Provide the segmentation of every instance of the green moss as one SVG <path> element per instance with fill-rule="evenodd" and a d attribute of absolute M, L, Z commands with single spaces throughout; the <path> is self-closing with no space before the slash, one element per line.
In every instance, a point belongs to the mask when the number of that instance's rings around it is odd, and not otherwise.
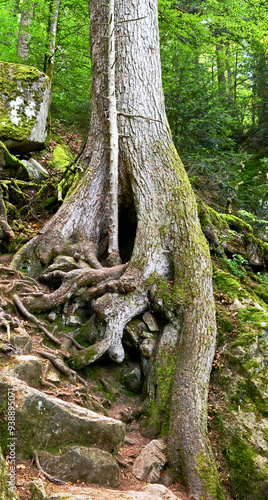
<path fill-rule="evenodd" d="M 199 219 L 201 224 L 202 229 L 206 226 L 214 226 L 218 229 L 221 230 L 225 228 L 226 229 L 229 227 L 227 222 L 223 216 L 225 214 L 220 214 L 212 208 L 199 199 L 197 199 L 197 203 Z"/>
<path fill-rule="evenodd" d="M 251 499 L 254 492 L 254 480 L 258 475 L 254 461 L 257 455 L 244 437 L 236 435 L 231 438 L 230 442 L 223 451 L 228 463 L 230 467 L 230 472 L 231 494 L 235 498 L 243 492 L 244 498 L 247 498 L 247 494 L 251 494 Z"/>
<path fill-rule="evenodd" d="M 85 366 L 90 363 L 92 359 L 97 354 L 97 350 L 93 347 L 95 346 L 91 346 L 87 348 L 85 349 L 87 350 L 83 350 L 83 354 L 78 355 L 74 356 L 74 357 L 71 362 L 72 366 L 73 367 L 77 369 L 81 368 Z"/>
<path fill-rule="evenodd" d="M 209 464 L 204 452 L 195 457 L 196 462 L 198 475 L 202 478 L 206 492 L 215 500 L 224 500 L 225 497 L 222 490 L 216 466 L 210 462 Z M 202 498 L 207 498 L 207 495 Z M 203 497 L 201 495 L 200 499 Z"/>
<path fill-rule="evenodd" d="M 176 365 L 176 356 L 173 349 L 164 348 L 160 354 L 159 352 L 155 363 L 154 384 L 156 388 L 156 393 L 146 409 L 148 416 L 146 424 L 147 427 L 153 430 L 156 435 L 164 435 L 168 433 L 170 422 L 170 404 L 171 398 L 173 377 Z"/>
<path fill-rule="evenodd" d="M 222 219 L 228 223 L 229 228 L 235 230 L 236 232 L 245 234 L 249 233 L 253 233 L 253 229 L 252 226 L 241 219 L 231 214 L 221 214 Z"/>
<path fill-rule="evenodd" d="M 213 274 L 213 281 L 217 288 L 222 292 L 228 294 L 230 298 L 234 299 L 240 297 L 245 297 L 248 295 L 243 288 L 238 280 L 228 273 L 220 270 L 216 270 Z"/>
<path fill-rule="evenodd" d="M 229 315 L 226 311 L 222 310 L 218 310 L 217 313 L 216 317 L 217 321 L 217 343 L 220 344 L 224 343 L 228 338 L 230 333 L 234 331 L 234 326 L 232 322 L 230 320 Z"/>
<path fill-rule="evenodd" d="M 57 145 L 53 151 L 53 161 L 52 163 L 54 167 L 64 171 L 65 169 L 73 159 L 73 156 L 70 149 L 67 147 L 63 147 L 63 145 Z"/>
<path fill-rule="evenodd" d="M 0 137 L 3 139 L 11 138 L 19 141 L 29 136 L 35 122 L 35 115 L 31 119 L 25 114 L 20 114 L 21 119 L 19 125 L 15 128 L 10 118 L 8 107 L 6 105 L 8 101 L 10 102 L 18 97 L 23 98 L 24 92 L 29 91 L 29 84 L 39 78 L 41 74 L 37 69 L 29 66 L 5 63 L 0 63 L 0 76 L 1 92 L 5 99 L 0 102 Z M 46 86 L 50 80 L 46 77 L 44 84 Z M 35 97 L 37 104 L 39 101 L 39 96 L 38 93 Z M 21 85 L 17 85 L 19 81 Z M 24 103 L 26 106 L 26 102 L 24 99 Z"/>
<path fill-rule="evenodd" d="M 247 308 L 238 310 L 237 315 L 238 322 L 239 326 L 238 334 L 232 346 L 244 346 L 248 347 L 250 343 L 260 337 L 261 339 L 263 336 L 262 332 L 266 324 L 268 328 L 268 313 L 262 310 L 255 307 L 249 307 Z"/>

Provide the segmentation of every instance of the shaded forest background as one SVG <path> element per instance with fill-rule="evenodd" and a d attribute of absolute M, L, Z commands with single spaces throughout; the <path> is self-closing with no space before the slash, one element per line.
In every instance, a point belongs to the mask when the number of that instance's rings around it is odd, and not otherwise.
<path fill-rule="evenodd" d="M 202 187 L 213 206 L 213 197 L 217 192 L 217 203 L 223 206 L 227 198 L 231 198 L 236 209 L 245 212 L 238 214 L 251 221 L 255 218 L 263 220 L 267 211 L 268 195 L 267 165 L 268 159 L 268 75 L 267 44 L 268 6 L 264 1 L 214 0 L 181 2 L 168 0 L 159 0 L 159 16 L 163 81 L 167 113 L 174 140 L 194 188 Z M 74 133 L 78 132 L 85 138 L 89 127 L 90 103 L 91 67 L 89 48 L 89 31 L 88 2 L 81 0 L 61 0 L 54 58 L 54 69 L 51 114 L 52 128 L 60 123 Z M 31 64 L 43 72 L 49 44 L 49 23 L 52 1 L 44 0 L 0 0 L 1 33 L 0 57 L 2 61 Z M 33 13 L 27 27 L 29 53 L 19 58 L 17 46 L 22 16 L 25 9 Z"/>

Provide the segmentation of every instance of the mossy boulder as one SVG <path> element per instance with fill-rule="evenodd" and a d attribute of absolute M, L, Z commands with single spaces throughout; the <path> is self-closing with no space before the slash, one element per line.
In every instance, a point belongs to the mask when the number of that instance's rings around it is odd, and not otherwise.
<path fill-rule="evenodd" d="M 87 409 L 74 404 L 65 402 L 57 399 L 30 387 L 25 383 L 6 374 L 1 376 L 0 385 L 0 405 L 2 400 L 5 401 L 5 397 L 8 387 L 13 387 L 14 394 L 16 395 L 16 428 L 18 444 L 17 449 L 18 454 L 29 458 L 34 450 L 48 450 L 52 448 L 56 449 L 65 445 L 81 445 L 89 447 L 96 446 L 110 453 L 115 453 L 119 448 L 124 440 L 125 432 L 125 426 L 122 422 L 98 414 Z"/>
<path fill-rule="evenodd" d="M 27 66 L 0 62 L 0 69 L 0 139 L 12 153 L 19 153 L 41 149 L 43 148 L 48 134 L 48 119 L 51 94 L 49 78 L 35 68 Z"/>
<path fill-rule="evenodd" d="M 19 355 L 14 358 L 11 363 L 7 364 L 4 370 L 4 372 L 27 383 L 30 387 L 39 387 L 41 382 L 42 370 L 42 363 L 38 357 L 31 355 Z"/>
<path fill-rule="evenodd" d="M 85 481 L 91 483 L 113 487 L 118 487 L 120 483 L 119 472 L 119 467 L 115 459 L 107 452 L 94 448 L 88 448 L 84 446 L 74 446 L 70 447 L 65 447 L 61 448 L 60 452 L 55 454 L 44 451 L 39 452 L 39 458 L 42 468 L 51 475 L 59 479 L 69 482 L 75 483 L 78 481 Z"/>

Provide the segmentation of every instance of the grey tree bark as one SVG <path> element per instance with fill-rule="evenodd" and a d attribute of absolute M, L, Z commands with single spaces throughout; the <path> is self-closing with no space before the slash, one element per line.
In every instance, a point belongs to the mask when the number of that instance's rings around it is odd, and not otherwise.
<path fill-rule="evenodd" d="M 45 59 L 44 72 L 50 77 L 51 81 L 53 77 L 54 65 L 54 56 L 56 45 L 56 38 L 58 21 L 60 5 L 60 0 L 51 0 L 50 5 L 50 10 L 49 31 L 49 35 L 47 53 Z"/>
<path fill-rule="evenodd" d="M 120 362 L 124 357 L 122 338 L 125 325 L 133 317 L 151 307 L 161 312 L 165 324 L 156 354 L 157 368 L 152 367 L 149 400 L 154 402 L 154 414 L 160 415 L 159 407 L 164 411 L 168 434 L 169 461 L 176 475 L 183 475 L 192 499 L 219 499 L 223 497 L 207 434 L 207 399 L 209 379 L 215 347 L 216 328 L 212 286 L 211 265 L 208 247 L 199 224 L 195 199 L 183 166 L 174 147 L 166 117 L 162 88 L 157 15 L 157 0 L 120 0 L 115 3 L 116 34 L 116 91 L 119 133 L 119 245 L 123 262 L 130 261 L 124 266 L 114 266 L 116 282 L 112 291 L 96 299 L 93 307 L 105 330 L 101 340 L 75 359 L 76 366 L 81 367 L 94 361 L 106 351 L 114 361 Z M 42 230 L 14 259 L 13 266 L 26 269 L 30 276 L 38 276 L 58 254 L 72 253 L 84 257 L 97 272 L 103 273 L 108 250 L 109 212 L 109 128 L 107 118 L 107 61 L 108 57 L 107 34 L 107 8 L 104 2 L 90 0 L 91 51 L 92 61 L 92 110 L 89 137 L 80 162 L 84 172 L 82 177 L 54 217 Z M 23 300 L 29 309 L 40 308 L 40 296 L 36 307 L 34 296 Z M 153 412 L 149 409 L 149 423 Z M 168 328 L 168 343 L 165 336 Z"/>
<path fill-rule="evenodd" d="M 23 61 L 27 61 L 29 57 L 29 45 L 31 37 L 29 30 L 32 20 L 34 13 L 35 1 L 31 0 L 23 0 L 20 18 L 20 24 L 17 45 L 17 54 Z"/>

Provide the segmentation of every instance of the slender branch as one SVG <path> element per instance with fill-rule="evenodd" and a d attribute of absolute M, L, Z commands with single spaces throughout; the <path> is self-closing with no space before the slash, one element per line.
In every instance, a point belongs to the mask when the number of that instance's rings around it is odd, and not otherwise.
<path fill-rule="evenodd" d="M 154 119 L 150 117 L 142 116 L 144 115 L 134 114 L 129 114 L 122 112 L 118 112 L 118 115 L 123 116 L 129 118 L 139 118 L 151 121 L 158 122 L 163 124 L 162 120 Z"/>
<path fill-rule="evenodd" d="M 149 16 L 145 16 L 137 18 L 123 20 L 119 21 L 118 21 L 114 24 L 119 24 L 128 22 L 132 22 L 144 19 L 148 17 Z"/>
<path fill-rule="evenodd" d="M 120 259 L 119 254 L 118 229 L 118 166 L 119 146 L 117 116 L 117 107 L 115 89 L 115 35 L 114 4 L 114 0 L 109 0 L 108 21 L 108 88 L 109 110 L 109 118 L 110 150 L 110 193 L 109 234 L 108 257 L 112 254 L 117 255 L 117 264 Z"/>

